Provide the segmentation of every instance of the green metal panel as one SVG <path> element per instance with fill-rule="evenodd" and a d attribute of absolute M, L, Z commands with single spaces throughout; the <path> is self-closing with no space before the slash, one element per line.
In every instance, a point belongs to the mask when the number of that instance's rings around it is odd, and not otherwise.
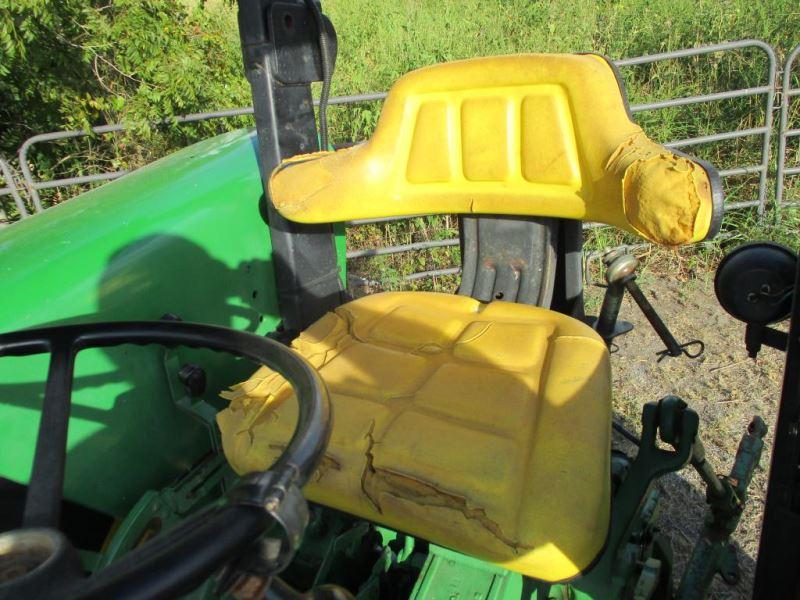
<path fill-rule="evenodd" d="M 257 166 L 256 140 L 253 132 L 236 131 L 203 141 L 0 232 L 0 332 L 53 323 L 160 318 L 170 312 L 184 319 L 263 333 L 273 330 L 278 321 L 268 228 L 262 217 L 263 194 Z M 86 351 L 78 356 L 69 433 L 65 491 L 68 498 L 110 514 L 123 515 L 147 489 L 159 489 L 197 460 L 210 447 L 207 428 L 174 406 L 168 383 L 168 365 L 162 348 L 126 346 L 112 349 Z M 46 370 L 46 357 L 0 359 L 0 476 L 24 483 L 29 478 Z M 253 366 L 233 358 L 208 352 L 180 349 L 180 362 L 199 362 L 209 374 L 205 401 L 219 405 L 218 390 L 243 378 Z"/>
<path fill-rule="evenodd" d="M 546 584 L 522 577 L 521 575 L 504 569 L 496 565 L 434 545 L 430 545 L 428 556 L 411 595 L 411 600 L 547 600 L 551 599 L 564 600 L 592 600 L 590 596 L 586 595 L 575 589 L 569 584 Z"/>
<path fill-rule="evenodd" d="M 412 600 L 450 600 L 454 599 L 499 600 L 506 598 L 522 598 L 522 577 L 486 562 L 443 548 L 431 545 L 427 559 L 411 595 Z"/>

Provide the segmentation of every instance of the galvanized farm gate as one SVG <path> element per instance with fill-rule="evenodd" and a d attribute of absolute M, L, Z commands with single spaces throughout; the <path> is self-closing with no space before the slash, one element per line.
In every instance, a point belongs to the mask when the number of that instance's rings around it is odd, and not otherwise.
<path fill-rule="evenodd" d="M 613 61 L 622 70 L 635 66 L 691 58 L 710 54 L 748 51 L 762 54 L 766 59 L 766 68 L 761 72 L 758 86 L 660 100 L 631 106 L 631 111 L 635 114 L 672 108 L 714 103 L 736 98 L 761 97 L 763 114 L 751 120 L 752 127 L 719 131 L 708 134 L 661 142 L 669 148 L 682 149 L 728 140 L 752 138 L 760 141 L 759 161 L 755 164 L 736 164 L 720 171 L 721 178 L 758 174 L 758 193 L 753 199 L 726 203 L 725 211 L 755 206 L 762 215 L 768 202 L 774 115 L 779 112 L 777 164 L 775 171 L 775 206 L 800 203 L 800 198 L 786 199 L 786 179 L 800 174 L 800 165 L 788 164 L 790 158 L 797 162 L 800 152 L 787 150 L 789 140 L 800 140 L 800 127 L 792 127 L 791 100 L 800 94 L 800 86 L 793 85 L 795 64 L 800 51 L 800 45 L 788 54 L 783 70 L 782 87 L 778 89 L 777 80 L 778 74 L 776 54 L 772 47 L 760 40 L 740 40 Z M 94 127 L 90 130 L 67 130 L 34 135 L 23 142 L 18 151 L 18 174 L 5 159 L 0 159 L 0 209 L 10 197 L 21 220 L 44 209 L 39 191 L 113 180 L 125 175 L 128 171 L 120 170 L 48 180 L 37 179 L 30 155 L 31 149 L 36 145 L 65 139 L 113 133 L 126 130 L 124 123 Z M 446 239 L 415 242 L 390 246 L 352 250 L 347 253 L 348 258 L 360 258 L 426 250 L 432 248 L 455 246 L 459 244 L 457 236 Z M 165 119 L 162 123 L 187 123 L 252 115 L 252 107 L 190 114 Z M 345 105 L 385 99 L 386 92 L 330 98 L 330 105 Z M 458 267 L 407 274 L 403 279 L 410 281 L 433 276 L 459 273 Z M 349 227 L 392 221 L 401 221 L 410 217 L 348 221 Z M 781 99 L 776 106 L 776 93 Z"/>

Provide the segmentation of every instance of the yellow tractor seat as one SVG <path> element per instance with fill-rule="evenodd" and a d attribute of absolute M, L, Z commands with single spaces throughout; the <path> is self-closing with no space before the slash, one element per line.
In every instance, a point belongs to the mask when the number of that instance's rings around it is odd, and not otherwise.
<path fill-rule="evenodd" d="M 624 97 L 612 66 L 599 55 L 523 55 L 482 58 L 437 65 L 409 73 L 392 86 L 374 133 L 369 142 L 343 150 L 298 156 L 286 161 L 271 174 L 270 187 L 273 204 L 288 219 L 309 224 L 366 218 L 438 213 L 524 215 L 596 221 L 616 226 L 660 244 L 675 245 L 699 241 L 716 233 L 721 217 L 721 197 L 705 164 L 673 152 L 648 139 L 640 127 L 631 121 Z"/>
<path fill-rule="evenodd" d="M 303 490 L 308 499 L 545 580 L 556 581 L 575 576 L 590 565 L 605 543 L 610 513 L 610 480 L 609 465 L 611 408 L 609 359 L 605 344 L 591 328 L 574 319 L 543 308 L 504 302 L 482 303 L 469 297 L 421 292 L 372 294 L 330 312 L 300 335 L 291 346 L 318 368 L 332 395 L 334 426 L 328 449 L 315 477 Z M 280 376 L 264 367 L 226 395 L 231 405 L 217 415 L 225 454 L 239 474 L 268 468 L 284 448 L 296 425 L 297 406 L 291 388 Z"/>
<path fill-rule="evenodd" d="M 571 578 L 589 568 L 603 547 L 609 526 L 611 401 L 608 352 L 602 340 L 590 327 L 565 315 L 534 306 L 431 293 L 384 293 L 353 301 L 322 317 L 293 342 L 293 347 L 318 367 L 333 396 L 333 433 L 325 459 L 305 491 L 309 499 L 550 582 Z M 310 223 L 425 213 L 512 215 L 589 220 L 615 225 L 656 242 L 672 245 L 696 241 L 715 233 L 721 199 L 712 190 L 713 178 L 704 165 L 652 143 L 630 119 L 616 73 L 606 60 L 596 55 L 525 55 L 470 60 L 420 69 L 398 80 L 388 96 L 373 138 L 358 147 L 291 158 L 276 169 L 270 177 L 270 199 L 286 219 Z M 226 456 L 239 474 L 267 468 L 281 452 L 295 426 L 296 407 L 290 387 L 276 374 L 264 368 L 226 395 L 231 405 L 217 415 Z M 516 277 L 531 265 L 505 257 Z M 500 266 L 486 259 L 488 270 Z"/>

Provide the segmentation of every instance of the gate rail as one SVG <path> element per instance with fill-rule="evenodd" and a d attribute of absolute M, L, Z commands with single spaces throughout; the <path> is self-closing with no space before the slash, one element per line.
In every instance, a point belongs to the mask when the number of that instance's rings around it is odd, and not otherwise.
<path fill-rule="evenodd" d="M 130 126 L 123 123 L 115 123 L 82 130 L 65 130 L 34 135 L 23 142 L 18 151 L 19 166 L 36 213 L 44 210 L 38 191 L 40 190 L 113 180 L 126 174 L 130 171 L 126 169 L 88 175 L 48 180 L 38 180 L 34 178 L 29 162 L 28 153 L 35 144 L 73 138 L 114 133 L 128 130 Z M 237 108 L 188 114 L 164 118 L 152 124 L 157 125 L 184 124 L 222 118 L 229 118 L 252 115 L 253 107 Z M 329 105 L 344 104 L 374 100 L 380 100 L 386 97 L 386 92 L 351 96 L 334 97 L 329 100 Z M 319 104 L 319 100 L 314 100 L 315 105 Z"/>
<path fill-rule="evenodd" d="M 784 68 L 781 92 L 780 115 L 780 125 L 776 175 L 776 207 L 800 204 L 800 198 L 789 201 L 784 201 L 785 181 L 786 177 L 800 174 L 800 165 L 790 167 L 786 165 L 787 159 L 787 143 L 789 138 L 800 136 L 800 128 L 790 128 L 790 105 L 793 98 L 800 95 L 800 87 L 792 87 L 792 76 L 794 68 L 794 63 L 800 53 L 800 45 L 798 45 L 788 55 Z"/>
<path fill-rule="evenodd" d="M 0 157 L 0 174 L 5 182 L 5 187 L 0 188 L 0 198 L 4 196 L 11 196 L 17 209 L 21 219 L 30 216 L 23 200 L 16 182 L 16 173 L 6 160 Z M 0 200 L 0 211 L 5 211 L 4 203 Z"/>

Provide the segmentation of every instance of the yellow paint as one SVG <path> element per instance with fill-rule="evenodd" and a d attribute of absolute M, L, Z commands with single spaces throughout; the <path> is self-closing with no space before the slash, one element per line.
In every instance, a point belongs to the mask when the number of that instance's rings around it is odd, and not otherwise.
<path fill-rule="evenodd" d="M 713 205 L 708 175 L 699 164 L 681 157 L 647 139 L 641 129 L 629 119 L 617 79 L 607 61 L 596 55 L 529 55 L 480 58 L 442 64 L 411 72 L 396 82 L 387 98 L 374 135 L 368 142 L 352 148 L 297 157 L 284 162 L 270 178 L 272 200 L 283 216 L 299 222 L 314 223 L 364 218 L 433 213 L 476 213 L 551 216 L 607 223 L 662 244 L 674 245 L 703 240 L 710 229 Z"/>
<path fill-rule="evenodd" d="M 574 576 L 590 565 L 603 546 L 609 525 L 610 485 L 609 465 L 611 412 L 609 362 L 606 346 L 593 330 L 573 318 L 541 308 L 503 302 L 481 303 L 469 297 L 420 292 L 375 294 L 346 304 L 316 322 L 293 343 L 293 348 L 315 364 L 330 390 L 333 407 L 333 431 L 325 459 L 304 492 L 310 500 L 392 527 L 540 579 L 555 581 Z M 226 456 L 239 474 L 267 468 L 284 448 L 294 429 L 297 411 L 295 398 L 281 377 L 263 367 L 252 378 L 225 394 L 231 405 L 217 415 Z"/>

